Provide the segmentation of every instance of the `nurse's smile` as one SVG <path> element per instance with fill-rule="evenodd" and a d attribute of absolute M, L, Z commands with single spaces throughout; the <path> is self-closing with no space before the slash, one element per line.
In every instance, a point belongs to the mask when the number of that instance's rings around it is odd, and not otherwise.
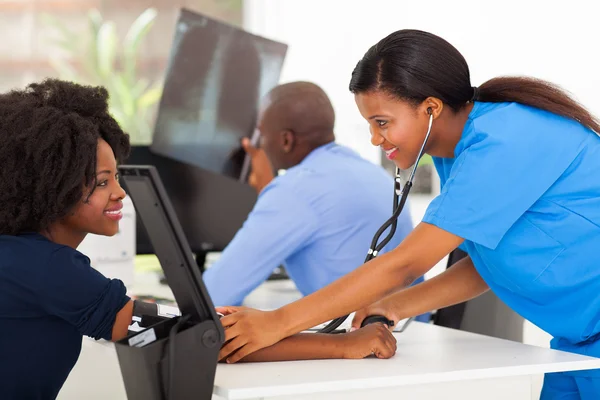
<path fill-rule="evenodd" d="M 398 151 L 399 150 L 395 147 L 388 149 L 383 149 L 384 152 L 386 156 L 389 160 L 393 160 L 396 155 L 397 155 Z"/>

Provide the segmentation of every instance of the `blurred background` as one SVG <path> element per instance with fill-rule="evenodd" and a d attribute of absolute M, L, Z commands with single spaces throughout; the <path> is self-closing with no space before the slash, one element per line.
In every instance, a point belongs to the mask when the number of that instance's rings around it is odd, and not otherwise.
<path fill-rule="evenodd" d="M 0 90 L 4 91 L 45 77 L 54 76 L 106 86 L 110 90 L 113 113 L 130 134 L 135 144 L 150 144 L 179 8 L 185 7 L 267 38 L 286 43 L 289 47 L 280 81 L 309 80 L 322 86 L 331 98 L 337 113 L 336 134 L 339 142 L 347 145 L 374 162 L 382 162 L 378 149 L 371 146 L 366 123 L 357 112 L 353 97 L 347 90 L 350 74 L 357 61 L 369 47 L 394 30 L 408 27 L 428 30 L 445 38 L 458 48 L 469 62 L 473 86 L 495 76 L 509 74 L 530 75 L 550 80 L 564 87 L 596 114 L 600 114 L 600 101 L 595 91 L 600 87 L 598 69 L 600 57 L 596 44 L 600 31 L 596 20 L 600 6 L 594 1 L 551 2 L 534 0 L 493 2 L 432 0 L 427 3 L 395 0 L 199 0 L 174 1 L 166 0 L 0 0 L 0 30 L 3 39 L 0 45 Z M 416 183 L 414 193 L 435 193 L 437 183 L 425 158 Z"/>
<path fill-rule="evenodd" d="M 0 90 L 3 91 L 48 77 L 59 77 L 80 82 L 106 86 L 110 91 L 112 112 L 129 133 L 136 144 L 147 144 L 151 142 L 152 129 L 171 46 L 177 16 L 181 7 L 188 7 L 237 26 L 243 26 L 243 0 L 204 0 L 200 1 L 140 0 L 117 1 L 113 0 L 18 0 L 14 1 L 0 1 L 0 25 L 3 39 L 0 45 Z"/>

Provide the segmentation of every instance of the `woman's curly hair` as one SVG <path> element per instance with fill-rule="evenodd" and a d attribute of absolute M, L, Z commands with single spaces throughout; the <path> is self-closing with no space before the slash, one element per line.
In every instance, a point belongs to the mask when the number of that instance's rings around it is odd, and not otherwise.
<path fill-rule="evenodd" d="M 127 158 L 130 150 L 129 137 L 108 112 L 108 93 L 105 88 L 86 86 L 54 79 L 48 79 L 40 83 L 31 84 L 24 90 L 16 90 L 0 95 L 0 234 L 14 235 L 24 232 L 40 232 L 67 215 L 74 206 L 83 199 L 85 187 L 95 187 L 96 173 L 96 156 L 98 139 L 102 138 L 111 146 L 118 163 Z"/>

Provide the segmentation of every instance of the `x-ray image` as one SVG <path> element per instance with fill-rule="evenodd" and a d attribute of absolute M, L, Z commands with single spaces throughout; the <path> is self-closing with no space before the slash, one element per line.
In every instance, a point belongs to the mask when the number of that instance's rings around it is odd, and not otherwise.
<path fill-rule="evenodd" d="M 183 9 L 178 20 L 163 92 L 161 100 L 151 149 L 156 153 L 238 179 L 245 156 L 240 143 L 242 138 L 251 136 L 255 127 L 259 101 L 272 87 L 277 86 L 287 49 L 287 45 L 256 36 L 224 23 L 216 21 L 196 13 Z"/>

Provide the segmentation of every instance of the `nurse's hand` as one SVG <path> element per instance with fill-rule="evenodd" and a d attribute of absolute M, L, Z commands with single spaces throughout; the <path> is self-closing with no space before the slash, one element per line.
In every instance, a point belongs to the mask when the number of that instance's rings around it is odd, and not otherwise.
<path fill-rule="evenodd" d="M 238 310 L 240 311 L 230 310 L 234 312 L 221 318 L 221 322 L 225 329 L 225 344 L 222 348 L 219 354 L 219 361 L 226 359 L 227 363 L 235 363 L 250 354 L 256 351 L 274 344 L 286 337 L 282 319 L 278 317 L 278 311 L 261 311 L 253 309 Z"/>
<path fill-rule="evenodd" d="M 216 312 L 223 314 L 224 316 L 232 314 L 240 311 L 253 310 L 252 308 L 241 306 L 218 306 L 220 307 L 215 307 Z"/>
<path fill-rule="evenodd" d="M 362 321 L 367 317 L 374 315 L 380 315 L 386 317 L 388 320 L 393 321 L 395 327 L 399 321 L 399 315 L 394 309 L 393 305 L 385 298 L 371 305 L 356 312 L 352 322 L 352 330 L 360 329 Z M 391 326 L 390 329 L 394 329 Z"/>

